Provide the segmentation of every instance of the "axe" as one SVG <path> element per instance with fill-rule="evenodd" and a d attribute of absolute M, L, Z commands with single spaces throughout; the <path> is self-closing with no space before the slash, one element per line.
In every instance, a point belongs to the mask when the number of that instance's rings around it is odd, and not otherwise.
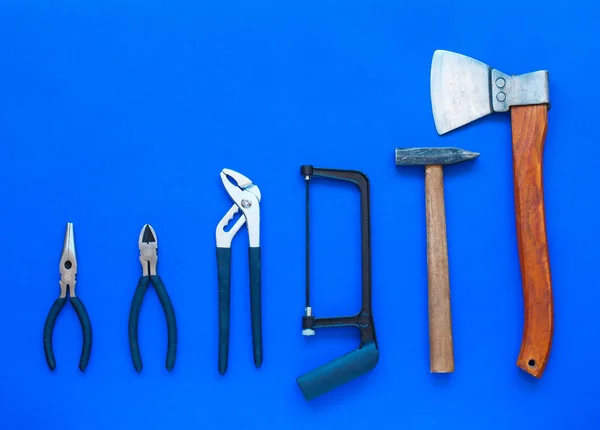
<path fill-rule="evenodd" d="M 547 130 L 549 102 L 549 83 L 547 70 L 515 76 L 510 76 L 470 57 L 447 51 L 437 50 L 433 56 L 430 80 L 432 110 L 437 132 L 441 135 L 493 112 L 511 112 L 515 209 L 517 238 L 522 280 L 524 303 L 524 324 L 522 341 L 517 361 L 517 366 L 535 377 L 541 377 L 548 361 L 553 336 L 553 305 L 549 256 L 546 232 L 542 174 L 543 149 Z"/>

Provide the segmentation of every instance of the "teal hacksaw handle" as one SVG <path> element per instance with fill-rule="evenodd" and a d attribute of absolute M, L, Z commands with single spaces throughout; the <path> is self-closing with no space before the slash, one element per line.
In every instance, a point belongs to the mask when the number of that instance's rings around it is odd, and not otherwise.
<path fill-rule="evenodd" d="M 360 348 L 350 352 L 297 378 L 297 382 L 306 400 L 311 400 L 332 390 L 372 370 L 377 364 L 379 357 L 379 352 L 375 342 L 367 342 Z"/>
<path fill-rule="evenodd" d="M 222 376 L 226 373 L 228 365 L 228 357 L 230 325 L 230 285 L 231 263 L 231 248 L 223 248 L 217 247 L 218 290 L 219 327 L 218 367 L 218 371 Z"/>
<path fill-rule="evenodd" d="M 44 327 L 43 336 L 43 340 L 45 356 L 50 370 L 54 371 L 56 367 L 56 362 L 53 350 L 53 331 L 58 315 L 66 303 L 67 297 L 56 299 L 51 308 L 47 316 Z"/>
<path fill-rule="evenodd" d="M 259 368 L 262 364 L 263 359 L 262 340 L 262 323 L 261 300 L 261 247 L 249 247 L 249 254 L 250 289 L 251 319 L 254 358 L 255 367 Z"/>
<path fill-rule="evenodd" d="M 73 307 L 78 317 L 82 330 L 82 334 L 83 338 L 81 355 L 80 358 L 79 367 L 82 372 L 86 369 L 90 359 L 92 344 L 92 333 L 91 322 L 87 311 L 82 301 L 77 297 L 71 297 L 70 300 Z"/>
<path fill-rule="evenodd" d="M 150 278 L 147 276 L 142 276 L 139 280 L 132 302 L 130 310 L 128 327 L 129 335 L 130 352 L 135 370 L 140 373 L 143 367 L 142 361 L 139 348 L 138 331 L 139 318 L 144 296 L 148 288 Z"/>
<path fill-rule="evenodd" d="M 157 274 L 150 277 L 162 305 L 166 320 L 168 333 L 168 345 L 166 361 L 166 370 L 171 371 L 174 367 L 176 358 L 177 344 L 177 327 L 174 309 L 172 303 L 162 280 Z"/>

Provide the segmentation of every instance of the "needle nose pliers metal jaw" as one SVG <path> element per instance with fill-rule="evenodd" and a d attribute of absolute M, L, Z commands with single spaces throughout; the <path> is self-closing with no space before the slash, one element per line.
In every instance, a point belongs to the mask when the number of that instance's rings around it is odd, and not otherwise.
<path fill-rule="evenodd" d="M 150 225 L 146 224 L 141 230 L 139 238 L 140 260 L 142 267 L 142 275 L 139 280 L 132 302 L 129 317 L 129 334 L 130 350 L 135 370 L 140 373 L 143 367 L 139 348 L 138 335 L 138 326 L 141 307 L 145 294 L 148 289 L 150 282 L 153 284 L 162 306 L 166 318 L 168 334 L 168 345 L 166 363 L 166 368 L 169 372 L 174 368 L 176 356 L 177 342 L 177 329 L 174 309 L 172 303 L 162 280 L 157 274 L 156 270 L 158 257 L 157 254 L 157 238 L 154 230 Z"/>
<path fill-rule="evenodd" d="M 230 324 L 230 283 L 231 261 L 231 245 L 233 238 L 243 225 L 247 224 L 249 239 L 250 302 L 251 306 L 251 316 L 254 362 L 257 368 L 261 366 L 263 358 L 262 343 L 261 290 L 261 259 L 260 236 L 260 207 L 261 193 L 258 187 L 242 174 L 229 169 L 223 169 L 220 174 L 224 186 L 234 203 L 218 224 L 216 230 L 217 261 L 219 293 L 219 335 L 218 370 L 221 375 L 226 374 L 228 363 L 228 355 Z M 224 229 L 240 210 L 241 215 L 228 232 Z"/>
<path fill-rule="evenodd" d="M 72 223 L 68 223 L 66 229 L 64 244 L 59 267 L 61 278 L 59 282 L 60 288 L 60 295 L 53 304 L 47 316 L 44 327 L 43 336 L 43 340 L 45 355 L 49 367 L 53 372 L 56 367 L 56 362 L 53 350 L 53 332 L 56 320 L 59 314 L 64 307 L 67 301 L 70 301 L 77 315 L 81 325 L 83 337 L 82 349 L 80 358 L 79 367 L 82 372 L 86 369 L 90 358 L 92 343 L 92 332 L 90 319 L 86 309 L 82 302 L 75 294 L 77 267 L 77 262 L 76 258 Z"/>

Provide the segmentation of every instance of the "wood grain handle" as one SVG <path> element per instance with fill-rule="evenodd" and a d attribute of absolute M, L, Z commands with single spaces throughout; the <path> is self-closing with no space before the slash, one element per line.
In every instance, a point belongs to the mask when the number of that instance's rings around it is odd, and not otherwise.
<path fill-rule="evenodd" d="M 428 292 L 430 359 L 430 372 L 435 373 L 449 373 L 454 371 L 453 343 L 452 338 L 448 260 L 443 178 L 442 166 L 438 165 L 425 166 L 426 216 L 427 242 Z"/>
<path fill-rule="evenodd" d="M 512 107 L 511 112 L 513 151 L 514 185 L 517 236 L 522 278 L 524 301 L 524 325 L 522 343 L 516 366 L 536 377 L 541 377 L 547 363 L 551 347 L 553 332 L 553 304 L 549 255 L 546 232 L 542 171 L 543 152 L 548 122 L 548 110 L 546 105 Z"/>

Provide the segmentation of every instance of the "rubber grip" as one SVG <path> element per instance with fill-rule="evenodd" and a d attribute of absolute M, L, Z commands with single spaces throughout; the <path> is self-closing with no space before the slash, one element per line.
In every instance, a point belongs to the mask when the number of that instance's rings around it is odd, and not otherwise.
<path fill-rule="evenodd" d="M 92 333 L 91 322 L 87 311 L 82 301 L 77 297 L 71 297 L 70 301 L 78 317 L 82 331 L 82 347 L 79 365 L 79 369 L 83 372 L 87 367 L 90 359 L 92 344 Z"/>
<path fill-rule="evenodd" d="M 142 361 L 139 348 L 138 335 L 138 327 L 141 308 L 142 303 L 149 284 L 149 277 L 145 276 L 142 276 L 139 281 L 135 291 L 130 310 L 128 327 L 129 335 L 130 352 L 135 370 L 140 373 L 143 367 Z"/>
<path fill-rule="evenodd" d="M 216 252 L 217 258 L 218 280 L 218 298 L 219 320 L 219 335 L 218 358 L 218 371 L 222 376 L 226 373 L 228 365 L 228 353 L 230 326 L 230 286 L 231 264 L 231 248 L 221 248 L 217 247 Z"/>
<path fill-rule="evenodd" d="M 263 359 L 262 330 L 261 292 L 261 247 L 249 247 L 249 254 L 250 289 L 251 319 L 254 358 L 255 367 L 259 368 L 262 364 Z"/>
<path fill-rule="evenodd" d="M 43 338 L 44 349 L 46 360 L 50 370 L 54 371 L 56 367 L 56 362 L 53 350 L 53 332 L 56 320 L 60 312 L 65 305 L 67 300 L 67 297 L 56 299 L 51 308 L 47 316 L 44 327 Z"/>
<path fill-rule="evenodd" d="M 166 362 L 165 368 L 170 372 L 174 367 L 176 359 L 177 345 L 177 329 L 175 313 L 172 303 L 162 280 L 158 275 L 155 275 L 150 277 L 162 305 L 166 320 L 168 333 L 168 344 Z"/>
<path fill-rule="evenodd" d="M 343 385 L 375 368 L 379 358 L 379 352 L 375 342 L 367 342 L 360 348 L 346 354 L 297 378 L 297 383 L 307 401 L 311 400 L 330 391 Z"/>

